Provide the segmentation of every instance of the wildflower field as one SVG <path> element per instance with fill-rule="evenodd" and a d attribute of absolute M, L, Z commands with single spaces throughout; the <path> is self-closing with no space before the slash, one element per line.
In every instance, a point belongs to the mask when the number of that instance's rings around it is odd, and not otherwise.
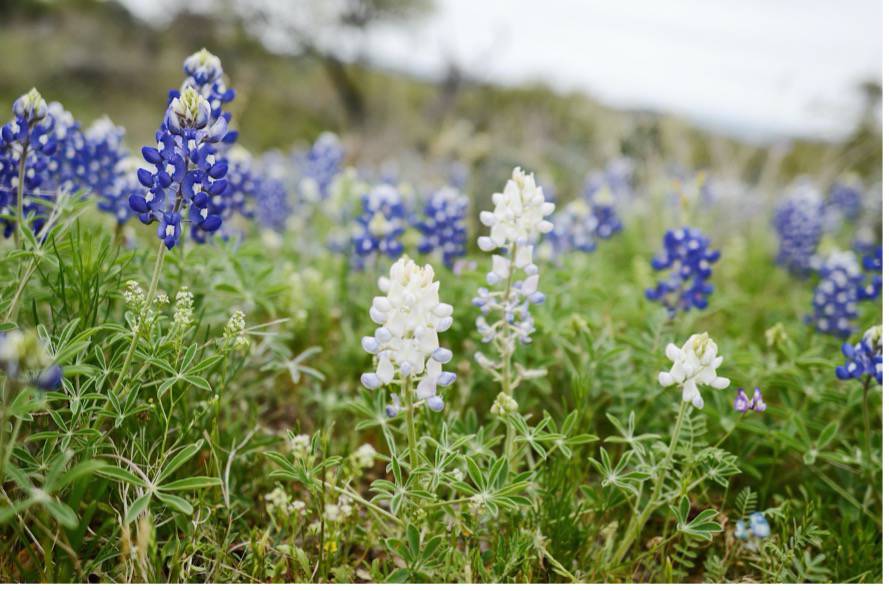
<path fill-rule="evenodd" d="M 214 54 L 202 49 L 184 59 L 183 75 L 159 90 L 154 136 L 132 137 L 108 118 L 85 123 L 51 97 L 28 89 L 8 108 L 0 138 L 0 578 L 5 582 L 764 582 L 882 582 L 882 179 L 841 174 L 800 177 L 768 189 L 626 156 L 588 164 L 588 174 L 563 183 L 521 161 L 486 165 L 430 158 L 397 168 L 354 161 L 347 142 L 325 131 L 307 149 L 248 154 L 238 138 L 237 85 Z"/>

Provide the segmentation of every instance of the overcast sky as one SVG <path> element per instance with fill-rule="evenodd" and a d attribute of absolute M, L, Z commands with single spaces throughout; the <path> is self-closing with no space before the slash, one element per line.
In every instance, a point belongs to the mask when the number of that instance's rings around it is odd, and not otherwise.
<path fill-rule="evenodd" d="M 434 13 L 420 22 L 379 28 L 362 41 L 365 55 L 378 64 L 428 77 L 439 76 L 451 60 L 479 79 L 510 84 L 530 80 L 543 81 L 561 90 L 580 90 L 617 108 L 647 108 L 681 114 L 706 126 L 749 138 L 770 139 L 786 136 L 839 138 L 850 131 L 860 112 L 860 97 L 856 88 L 863 80 L 881 80 L 881 0 L 469 0 L 437 0 Z M 147 17 L 167 0 L 124 0 Z"/>

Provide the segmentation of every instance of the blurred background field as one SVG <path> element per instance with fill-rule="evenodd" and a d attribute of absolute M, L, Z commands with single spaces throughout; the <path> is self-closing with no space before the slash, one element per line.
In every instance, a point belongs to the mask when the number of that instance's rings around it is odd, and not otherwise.
<path fill-rule="evenodd" d="M 333 130 L 345 140 L 349 162 L 374 165 L 428 158 L 460 160 L 473 166 L 477 184 L 469 194 L 486 196 L 500 185 L 503 167 L 520 163 L 556 185 L 559 193 L 577 194 L 587 171 L 623 154 L 654 170 L 673 165 L 691 171 L 706 169 L 747 184 L 772 188 L 805 173 L 826 184 L 841 172 L 852 171 L 867 181 L 878 175 L 881 158 L 880 71 L 852 62 L 849 70 L 872 72 L 821 87 L 824 96 L 841 96 L 829 134 L 818 128 L 820 95 L 814 93 L 810 128 L 795 134 L 778 129 L 714 120 L 706 126 L 656 108 L 607 106 L 582 90 L 552 90 L 545 73 L 502 86 L 494 76 L 479 76 L 455 54 L 462 45 L 454 40 L 454 56 L 444 42 L 435 53 L 446 65 L 438 71 L 403 73 L 391 66 L 402 46 L 389 51 L 374 36 L 378 30 L 436 31 L 437 16 L 447 7 L 428 0 L 355 0 L 339 2 L 190 2 L 6 0 L 0 8 L 0 99 L 6 105 L 34 85 L 50 100 L 59 100 L 83 122 L 105 113 L 128 130 L 128 143 L 134 148 L 147 142 L 156 127 L 167 88 L 177 85 L 182 57 L 203 46 L 219 55 L 239 96 L 233 107 L 243 145 L 254 152 L 309 144 L 323 130 Z M 534 14 L 514 15 L 529 20 L 520 38 L 492 34 L 488 49 L 479 57 L 488 73 L 508 66 L 504 56 L 517 45 L 545 48 L 554 38 L 535 34 Z M 843 67 L 824 52 L 830 41 L 784 50 L 797 57 L 778 88 L 791 95 L 805 71 Z M 753 86 L 742 96 L 719 95 L 724 80 L 701 73 L 683 77 L 682 72 L 700 67 L 694 60 L 668 73 L 678 85 L 697 83 L 715 87 L 719 102 L 747 101 L 759 91 Z M 856 34 L 862 3 L 853 3 L 853 8 L 835 16 L 837 30 L 832 54 L 844 56 L 842 44 Z M 573 18 L 596 20 L 596 9 L 587 15 L 570 1 L 551 7 L 567 23 Z M 626 60 L 626 78 L 648 79 L 655 74 L 642 63 Z M 591 28 L 589 78 L 596 82 L 595 61 L 590 58 L 603 52 Z M 748 51 L 753 69 L 758 48 L 727 38 L 735 52 Z M 642 29 L 635 19 L 615 22 L 621 32 Z M 776 25 L 791 33 L 808 23 L 791 20 Z M 762 27 L 772 15 L 766 10 L 747 27 Z M 707 46 L 692 38 L 681 41 L 700 54 Z M 708 29 L 711 13 L 702 9 L 698 29 Z M 818 3 L 810 9 L 830 17 L 833 9 Z M 665 30 L 665 35 L 699 34 L 693 29 Z M 704 3 L 682 9 L 693 19 Z M 585 61 L 566 46 L 564 59 Z M 805 121 L 808 111 L 793 114 Z M 608 91 L 607 78 L 599 86 Z"/>

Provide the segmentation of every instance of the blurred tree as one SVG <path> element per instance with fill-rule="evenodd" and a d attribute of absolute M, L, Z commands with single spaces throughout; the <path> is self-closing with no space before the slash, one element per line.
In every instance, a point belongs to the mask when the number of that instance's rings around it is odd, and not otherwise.
<path fill-rule="evenodd" d="M 363 62 L 361 37 L 367 30 L 379 24 L 410 21 L 428 13 L 431 8 L 431 0 L 247 0 L 237 1 L 227 0 L 229 14 L 241 19 L 246 27 L 273 51 L 298 55 L 307 55 L 320 61 L 351 124 L 360 126 L 364 124 L 367 114 L 366 102 L 362 85 L 356 81 L 357 72 L 348 62 Z"/>

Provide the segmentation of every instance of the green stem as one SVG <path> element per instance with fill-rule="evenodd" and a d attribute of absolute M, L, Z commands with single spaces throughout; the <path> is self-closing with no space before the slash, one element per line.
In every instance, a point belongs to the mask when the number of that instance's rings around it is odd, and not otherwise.
<path fill-rule="evenodd" d="M 680 405 L 676 422 L 674 426 L 670 443 L 667 454 L 661 464 L 652 494 L 641 514 L 632 520 L 629 528 L 613 558 L 613 564 L 620 563 L 626 553 L 635 541 L 650 516 L 657 507 L 659 499 L 667 472 L 670 468 L 684 417 L 688 404 L 684 399 Z"/>
<path fill-rule="evenodd" d="M 24 211 L 23 207 L 24 189 L 26 161 L 29 145 L 29 141 L 26 139 L 22 146 L 22 153 L 19 162 L 17 197 L 17 221 L 16 244 L 17 248 L 23 242 L 24 234 Z"/>
<path fill-rule="evenodd" d="M 160 241 L 157 252 L 152 276 L 148 293 L 146 300 L 146 306 L 150 307 L 153 303 L 164 259 L 164 254 L 165 245 L 163 241 Z M 133 334 L 131 343 L 117 378 L 112 388 L 112 395 L 116 395 L 119 387 L 124 376 L 127 372 L 138 342 L 138 331 Z M 140 323 L 139 329 L 142 328 Z"/>
<path fill-rule="evenodd" d="M 401 395 L 402 403 L 406 403 L 406 422 L 408 434 L 409 452 L 411 467 L 412 471 L 418 467 L 418 462 L 416 436 L 414 421 L 414 406 L 412 402 L 408 400 L 408 390 L 407 379 L 405 376 L 401 383 Z"/>
<path fill-rule="evenodd" d="M 511 360 L 514 348 L 510 336 L 501 339 L 501 353 L 503 357 L 503 368 L 501 376 L 501 390 L 508 397 L 512 398 L 512 373 Z M 504 454 L 507 460 L 509 468 L 513 469 L 513 459 L 515 432 L 513 425 L 507 421 L 507 431 L 504 446 Z M 506 279 L 506 288 L 504 294 L 504 304 L 508 303 L 511 295 L 511 290 L 517 252 L 517 247 L 513 245 L 511 251 L 508 275 Z M 503 321 L 505 331 L 510 331 L 510 326 L 506 314 L 505 307 Z"/>
<path fill-rule="evenodd" d="M 869 374 L 865 380 L 863 386 L 862 411 L 862 416 L 864 423 L 864 435 L 865 469 L 868 470 L 871 462 L 871 439 L 868 397 L 871 378 Z"/>
<path fill-rule="evenodd" d="M 4 317 L 4 322 L 13 321 L 20 303 L 21 297 L 28 282 L 36 269 L 36 258 L 31 258 L 24 272 Z"/>

